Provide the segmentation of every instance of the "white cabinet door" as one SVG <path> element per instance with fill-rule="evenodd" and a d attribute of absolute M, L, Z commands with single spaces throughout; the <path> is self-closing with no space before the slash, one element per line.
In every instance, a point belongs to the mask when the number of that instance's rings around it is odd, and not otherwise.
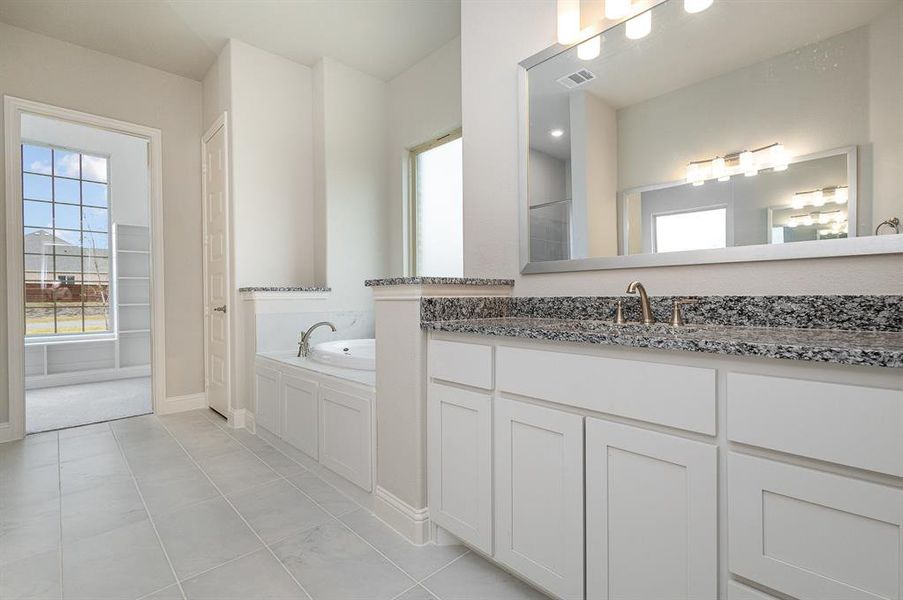
<path fill-rule="evenodd" d="M 495 401 L 494 439 L 495 443 L 495 487 L 496 559 L 561 599 L 583 599 L 584 592 L 583 418 L 577 415 L 498 397 Z"/>
<path fill-rule="evenodd" d="M 704 600 L 717 598 L 717 448 L 712 445 L 605 421 L 587 418 L 586 426 L 587 599 L 608 600 L 656 598 Z"/>
<path fill-rule="evenodd" d="M 319 391 L 319 463 L 368 491 L 372 489 L 371 474 L 372 470 L 371 433 L 371 402 L 367 399 L 356 396 L 321 385 Z"/>
<path fill-rule="evenodd" d="M 903 490 L 731 452 L 728 459 L 728 506 L 729 568 L 736 574 L 802 600 L 900 600 L 903 596 Z"/>
<path fill-rule="evenodd" d="M 255 396 L 256 402 L 255 423 L 278 436 L 282 434 L 279 428 L 279 420 L 280 374 L 277 370 L 256 364 L 255 371 Z"/>
<path fill-rule="evenodd" d="M 283 431 L 282 436 L 285 441 L 314 458 L 318 459 L 318 384 L 314 381 L 285 373 L 282 375 L 281 390 L 282 416 Z"/>
<path fill-rule="evenodd" d="M 430 517 L 438 525 L 467 543 L 487 554 L 492 554 L 491 437 L 491 398 L 488 394 L 465 390 L 433 382 L 429 387 L 428 404 L 428 482 Z"/>

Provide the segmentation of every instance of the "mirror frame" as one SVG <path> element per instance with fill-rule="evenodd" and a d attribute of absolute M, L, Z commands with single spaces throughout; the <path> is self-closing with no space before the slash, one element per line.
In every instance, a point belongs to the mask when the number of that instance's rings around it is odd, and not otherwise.
<path fill-rule="evenodd" d="M 601 20 L 596 26 L 584 28 L 577 41 L 570 45 L 555 44 L 520 62 L 518 66 L 518 184 L 519 260 L 522 274 L 553 273 L 674 266 L 804 259 L 849 256 L 859 256 L 903 253 L 903 234 L 887 235 L 852 236 L 841 239 L 795 242 L 780 244 L 766 244 L 674 252 L 582 258 L 554 261 L 530 261 L 529 232 L 529 91 L 528 69 L 571 49 L 586 40 L 619 25 L 640 13 L 671 0 L 643 0 L 634 3 L 630 14 L 619 20 Z"/>

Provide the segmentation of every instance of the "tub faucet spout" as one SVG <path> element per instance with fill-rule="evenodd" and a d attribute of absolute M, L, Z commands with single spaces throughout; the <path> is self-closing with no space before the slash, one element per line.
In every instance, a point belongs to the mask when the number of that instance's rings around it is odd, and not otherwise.
<path fill-rule="evenodd" d="M 314 330 L 322 326 L 329 326 L 333 332 L 337 331 L 335 325 L 330 322 L 323 321 L 314 324 L 305 331 L 300 337 L 299 344 L 298 357 L 307 357 L 310 349 L 309 339 Z"/>

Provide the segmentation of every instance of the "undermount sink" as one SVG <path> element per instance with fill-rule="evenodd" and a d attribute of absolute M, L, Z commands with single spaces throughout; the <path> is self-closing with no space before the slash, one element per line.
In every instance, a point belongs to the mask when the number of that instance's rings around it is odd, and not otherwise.
<path fill-rule="evenodd" d="M 311 348 L 309 358 L 314 361 L 338 367 L 371 371 L 375 371 L 375 339 L 353 339 L 349 340 L 341 340 L 319 343 Z"/>

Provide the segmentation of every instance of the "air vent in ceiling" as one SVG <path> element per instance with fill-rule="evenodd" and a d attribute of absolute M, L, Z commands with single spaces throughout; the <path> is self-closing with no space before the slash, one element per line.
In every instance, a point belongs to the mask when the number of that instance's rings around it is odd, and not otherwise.
<path fill-rule="evenodd" d="M 596 77 L 593 73 L 586 69 L 580 69 L 580 70 L 560 78 L 557 80 L 559 84 L 569 89 L 577 87 L 596 78 Z"/>

